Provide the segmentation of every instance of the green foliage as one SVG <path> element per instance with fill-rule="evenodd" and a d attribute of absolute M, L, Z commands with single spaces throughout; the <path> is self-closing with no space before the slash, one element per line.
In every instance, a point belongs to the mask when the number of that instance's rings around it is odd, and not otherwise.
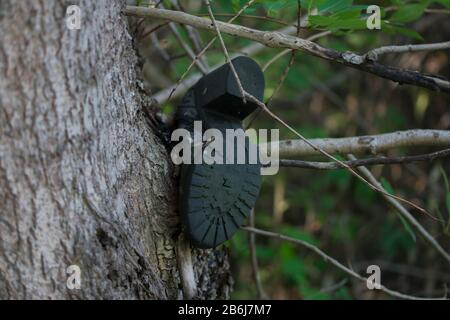
<path fill-rule="evenodd" d="M 447 212 L 447 221 L 445 224 L 445 219 L 441 213 L 440 217 L 443 222 L 443 226 L 444 232 L 445 234 L 450 235 L 450 191 L 449 182 L 447 176 L 441 165 L 441 167 L 439 168 L 444 181 L 445 187 L 445 204 Z"/>
<path fill-rule="evenodd" d="M 402 6 L 390 17 L 390 21 L 394 23 L 406 23 L 414 21 L 421 17 L 424 12 L 424 11 L 429 4 L 430 1 L 422 1 L 419 3 Z"/>
<path fill-rule="evenodd" d="M 445 7 L 450 9 L 450 0 L 434 0 L 436 1 L 432 1 L 439 4 Z"/>
<path fill-rule="evenodd" d="M 447 175 L 443 169 L 444 168 L 440 167 L 440 171 L 444 181 L 445 189 L 446 192 L 445 197 L 445 203 L 448 214 L 450 215 L 450 189 L 448 180 Z"/>
<path fill-rule="evenodd" d="M 318 241 L 310 234 L 305 232 L 298 228 L 295 228 L 291 226 L 286 226 L 282 228 L 281 233 L 293 238 L 303 241 L 316 246 L 318 245 Z"/>
<path fill-rule="evenodd" d="M 386 255 L 390 259 L 397 257 L 407 252 L 411 249 L 414 244 L 414 240 L 412 240 L 410 234 L 403 232 L 402 229 L 397 226 L 391 218 L 387 218 L 385 223 L 381 226 L 380 240 L 380 245 Z"/>
<path fill-rule="evenodd" d="M 394 210 L 395 213 L 399 218 L 405 230 L 411 237 L 414 242 L 416 242 L 416 235 L 408 221 L 396 210 Z M 383 187 L 389 194 L 393 195 L 395 194 L 394 190 L 390 184 L 389 181 L 382 177 L 381 179 L 381 183 Z"/>

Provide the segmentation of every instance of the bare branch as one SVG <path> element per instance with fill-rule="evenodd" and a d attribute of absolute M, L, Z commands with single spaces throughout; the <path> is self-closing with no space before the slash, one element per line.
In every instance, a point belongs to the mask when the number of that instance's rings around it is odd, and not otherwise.
<path fill-rule="evenodd" d="M 184 40 L 181 36 L 176 27 L 174 23 L 169 23 L 169 27 L 177 40 L 181 46 L 188 55 L 193 61 L 201 73 L 202 72 L 203 74 L 207 74 L 208 70 L 206 68 L 199 60 L 195 59 L 196 55 L 195 54 L 191 48 Z"/>
<path fill-rule="evenodd" d="M 425 13 L 430 13 L 443 14 L 450 15 L 450 10 L 444 9 L 435 9 L 429 8 L 424 10 Z"/>
<path fill-rule="evenodd" d="M 252 272 L 257 291 L 257 295 L 258 299 L 266 299 L 268 298 L 262 286 L 259 274 L 258 262 L 256 252 L 256 243 L 255 234 L 253 233 L 249 233 L 249 245 L 251 257 Z M 254 227 L 255 226 L 254 217 L 254 209 L 252 209 L 250 213 L 249 222 L 250 227 Z"/>
<path fill-rule="evenodd" d="M 376 61 L 380 55 L 391 53 L 401 53 L 421 51 L 428 51 L 441 50 L 450 49 L 450 41 L 445 42 L 427 44 L 423 44 L 411 45 L 412 44 L 404 45 L 399 45 L 385 46 L 371 50 L 364 55 L 367 58 L 371 60 Z"/>
<path fill-rule="evenodd" d="M 362 166 L 377 165 L 384 165 L 401 164 L 414 162 L 427 161 L 434 161 L 435 159 L 442 158 L 446 157 L 450 155 L 450 149 L 443 150 L 427 154 L 418 155 L 410 156 L 388 157 L 380 157 L 343 161 L 343 162 L 350 167 L 354 168 Z M 334 162 L 324 162 L 308 161 L 284 159 L 279 160 L 279 165 L 283 167 L 294 167 L 310 169 L 328 170 L 333 169 L 341 169 L 345 168 L 338 163 Z"/>
<path fill-rule="evenodd" d="M 268 32 L 217 21 L 216 26 L 221 32 L 260 42 L 270 47 L 287 48 L 304 51 L 320 58 L 367 72 L 401 84 L 408 84 L 423 87 L 431 90 L 447 92 L 450 93 L 450 82 L 430 76 L 422 74 L 418 72 L 380 64 L 374 61 L 368 61 L 362 56 L 352 52 L 340 52 L 333 49 L 323 47 L 311 41 L 281 33 L 274 31 Z M 127 6 L 123 12 L 128 15 L 144 16 L 170 20 L 208 30 L 215 30 L 215 27 L 205 19 L 177 11 L 149 8 Z"/>
<path fill-rule="evenodd" d="M 188 36 L 192 43 L 194 47 L 194 49 L 197 55 L 201 51 L 203 46 L 202 43 L 198 30 L 190 26 L 186 25 L 184 25 L 187 32 Z M 171 2 L 173 6 L 176 10 L 182 11 L 186 11 L 181 5 L 178 0 L 172 0 Z M 199 58 L 201 62 L 208 71 L 209 67 L 206 59 L 203 55 L 202 57 L 199 57 Z"/>
<path fill-rule="evenodd" d="M 281 52 L 268 61 L 263 67 L 262 70 L 263 72 L 273 63 L 280 58 L 286 54 L 291 52 L 295 52 L 296 51 L 290 49 L 286 49 Z M 252 114 L 246 122 L 247 122 L 246 129 L 252 125 L 253 121 L 257 118 L 260 113 L 261 109 L 258 109 L 257 111 Z M 318 33 L 311 36 L 306 39 L 311 41 L 330 34 L 332 33 L 330 31 L 326 31 L 324 32 Z M 288 69 L 290 64 L 291 66 L 292 64 L 292 55 L 291 58 L 288 64 Z M 275 90 L 278 91 L 278 89 Z"/>
<path fill-rule="evenodd" d="M 151 37 L 152 45 L 164 61 L 170 64 L 171 57 L 170 56 L 166 51 L 164 48 L 162 48 L 159 42 L 159 40 L 156 33 L 150 33 Z"/>
<path fill-rule="evenodd" d="M 188 67 L 187 69 L 182 75 L 174 86 L 170 88 L 170 91 L 167 90 L 162 92 L 163 93 L 167 92 L 168 94 L 165 100 L 169 100 L 175 93 L 179 87 L 182 83 L 184 79 L 192 68 L 195 62 L 196 61 L 202 58 L 202 57 L 206 52 L 213 44 L 218 37 L 214 37 L 196 56 L 194 60 Z M 249 0 L 236 14 L 235 16 L 231 18 L 228 22 L 230 23 L 234 21 L 240 15 L 250 6 L 256 1 L 254 0 Z M 189 81 L 194 79 L 198 77 L 193 76 L 191 79 L 187 79 L 183 87 L 185 88 L 191 86 Z M 159 94 L 155 95 L 155 99 L 161 103 L 163 100 L 158 100 Z M 195 83 L 198 79 L 192 82 Z M 184 93 L 187 90 L 183 90 Z M 181 94 L 180 92 L 179 90 L 179 94 Z M 234 70 L 234 65 L 233 68 Z"/>
<path fill-rule="evenodd" d="M 363 282 L 367 283 L 367 278 L 360 275 L 351 269 L 347 267 L 315 246 L 307 242 L 280 234 L 268 231 L 247 227 L 241 228 L 246 231 L 265 236 L 282 240 L 290 242 L 305 247 L 310 250 L 322 257 L 326 262 L 329 262 L 342 271 L 359 280 Z M 439 300 L 443 300 L 446 298 L 433 298 L 419 297 L 407 295 L 387 288 L 384 286 L 382 284 L 380 290 L 386 293 L 391 296 L 402 299 L 415 300 L 429 300 L 434 299 Z"/>
<path fill-rule="evenodd" d="M 183 75 L 179 80 L 177 84 L 162 90 L 153 95 L 152 98 L 159 102 L 160 104 L 164 102 L 169 99 L 169 96 L 174 97 L 178 97 L 185 93 L 185 92 L 201 78 L 201 74 L 194 74 L 189 77 L 184 79 L 189 71 L 190 71 L 193 65 L 192 63 Z M 255 55 L 267 47 L 260 43 L 255 42 L 239 50 L 239 54 L 243 54 L 244 55 L 251 56 Z M 277 30 L 282 33 L 291 34 L 296 33 L 296 28 L 291 26 Z M 205 47 L 198 55 L 199 56 L 205 53 L 208 48 L 213 44 L 216 39 L 215 36 Z M 247 6 L 244 6 L 235 16 L 236 18 L 239 14 Z M 307 18 L 302 19 L 302 24 L 307 22 Z M 231 55 L 231 58 L 235 58 L 238 54 Z M 248 5 L 255 1 L 250 1 L 246 4 Z M 216 65 L 211 68 L 214 69 L 220 65 Z"/>
<path fill-rule="evenodd" d="M 392 197 L 415 208 L 421 212 L 427 215 L 434 220 L 438 220 L 427 211 L 423 208 L 408 200 L 393 194 L 388 193 L 383 189 L 379 188 L 368 181 L 362 176 L 352 168 L 347 165 L 339 159 L 334 156 L 325 150 L 321 148 L 306 138 L 296 130 L 267 108 L 267 106 L 256 98 L 247 92 L 244 93 L 251 101 L 255 103 L 264 111 L 274 119 L 283 125 L 293 133 L 297 136 L 306 144 L 311 148 L 319 153 L 343 166 L 354 176 L 369 186 L 372 190 L 390 197 Z"/>
<path fill-rule="evenodd" d="M 375 154 L 395 148 L 408 147 L 428 146 L 441 147 L 450 147 L 450 131 L 442 130 L 415 129 L 413 130 L 400 131 L 377 135 L 361 136 L 341 138 L 308 139 L 309 141 L 319 148 L 331 154 L 346 154 L 350 153 L 357 154 Z M 309 156 L 322 154 L 301 140 L 285 140 L 280 142 L 280 158 L 291 158 Z M 264 148 L 266 146 L 260 145 Z"/>
<path fill-rule="evenodd" d="M 297 50 L 287 49 L 291 54 L 289 61 L 282 74 L 281 75 L 277 85 L 271 96 L 267 99 L 266 104 L 268 106 L 270 105 L 274 97 L 278 92 L 282 86 L 288 74 L 290 69 L 294 63 Z M 297 29 L 296 34 L 297 38 L 300 34 L 301 26 L 301 5 L 300 0 L 297 0 L 298 5 L 297 12 Z M 246 128 L 250 127 L 255 119 L 257 118 L 260 113 L 262 109 L 260 108 L 255 112 L 253 113 L 248 121 Z M 279 54 L 278 58 L 282 56 Z M 263 67 L 263 73 L 265 70 Z M 274 61 L 276 60 L 271 59 Z"/>
<path fill-rule="evenodd" d="M 294 63 L 297 50 L 291 50 L 291 56 L 287 66 L 282 74 L 276 87 L 271 96 L 270 96 L 266 102 L 266 105 L 269 106 L 273 98 L 278 92 L 282 86 L 288 74 L 290 69 Z M 296 36 L 298 37 L 300 36 L 301 26 L 301 5 L 300 0 L 297 0 L 297 29 Z"/>
<path fill-rule="evenodd" d="M 450 256 L 440 245 L 428 232 L 411 214 L 404 206 L 395 199 L 392 198 L 385 195 L 382 197 L 389 203 L 410 223 L 421 235 L 443 258 L 450 262 Z M 373 184 L 384 190 L 383 186 L 379 182 L 367 168 L 363 167 L 359 167 L 358 170 Z M 349 155 L 348 158 L 353 161 L 357 160 L 353 155 Z"/>
<path fill-rule="evenodd" d="M 227 64 L 229 65 L 234 77 L 236 81 L 242 98 L 244 103 L 246 102 L 246 98 L 244 92 L 244 90 L 238 75 L 233 64 L 232 63 L 225 44 L 221 34 L 220 30 L 217 25 L 217 22 L 212 11 L 211 5 L 209 0 L 205 0 L 205 2 L 207 6 L 209 15 L 213 26 L 216 32 L 224 54 L 226 59 Z"/>
<path fill-rule="evenodd" d="M 154 27 L 149 30 L 142 33 L 142 35 L 139 35 L 139 37 L 141 41 L 147 37 L 148 35 L 152 33 L 169 24 L 171 22 L 166 21 Z"/>
<path fill-rule="evenodd" d="M 191 76 L 179 82 L 156 93 L 151 97 L 154 99 L 160 104 L 167 101 L 171 97 L 178 97 L 182 95 L 202 77 L 202 74 L 196 73 Z"/>
<path fill-rule="evenodd" d="M 279 53 L 271 59 L 263 66 L 262 70 L 265 71 L 269 66 L 282 57 L 292 51 L 292 49 L 285 49 Z M 313 41 L 321 37 L 323 37 L 331 34 L 333 32 L 329 31 L 325 31 L 313 35 L 307 38 L 306 39 L 310 41 Z"/>
<path fill-rule="evenodd" d="M 265 16 L 251 15 L 242 15 L 239 17 L 244 18 L 253 19 L 257 20 L 261 20 L 269 22 L 275 23 L 286 26 L 289 26 L 290 24 L 284 21 L 277 19 Z M 222 13 L 215 13 L 215 16 L 218 17 L 230 17 L 234 16 L 234 14 Z M 296 27 L 295 25 L 292 26 Z"/>

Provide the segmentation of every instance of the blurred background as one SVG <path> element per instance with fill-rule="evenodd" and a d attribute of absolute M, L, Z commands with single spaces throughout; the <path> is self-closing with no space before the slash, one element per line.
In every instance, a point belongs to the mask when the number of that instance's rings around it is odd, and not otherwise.
<path fill-rule="evenodd" d="M 449 264 L 419 236 L 408 223 L 374 191 L 343 169 L 321 171 L 309 169 L 281 168 L 277 176 L 265 176 L 255 211 L 255 227 L 281 233 L 311 243 L 364 276 L 368 265 L 379 265 L 382 272 L 381 281 L 384 286 L 409 294 L 432 297 L 443 296 L 450 284 Z M 292 61 L 290 52 L 272 62 L 264 71 L 266 82 L 265 100 L 274 95 L 268 107 L 307 138 L 340 137 L 375 134 L 411 129 L 433 129 L 448 130 L 450 126 L 450 95 L 412 86 L 403 86 L 378 77 L 328 62 L 298 51 Z M 330 33 L 313 40 L 326 47 L 363 53 L 380 46 L 440 42 L 450 40 L 450 1 L 343 1 L 301 1 L 301 15 L 316 15 L 300 31 L 300 37 L 306 38 L 326 31 Z M 256 236 L 256 249 L 262 286 L 267 296 L 276 299 L 376 299 L 390 297 L 377 290 L 367 291 L 364 283 L 351 278 L 311 252 L 287 242 Z M 450 249 L 449 214 L 450 210 L 449 161 L 445 160 L 401 165 L 378 165 L 370 168 L 386 189 L 421 206 L 442 221 L 436 221 L 413 209 L 409 210 L 449 253 Z M 214 37 L 213 33 L 175 25 L 176 33 L 163 21 L 146 20 L 137 30 L 146 88 L 156 94 L 176 83 L 185 72 L 192 60 L 182 47 L 181 42 L 189 44 L 195 54 Z M 234 23 L 262 30 L 276 30 L 297 23 L 297 0 L 261 1 L 253 3 Z M 235 285 L 231 298 L 256 298 L 257 294 L 252 275 L 248 233 L 240 231 L 226 245 L 230 255 Z M 450 65 L 448 50 L 384 55 L 379 60 L 384 64 L 449 77 Z M 228 21 L 248 0 L 214 0 L 212 5 L 217 20 Z M 165 7 L 207 17 L 207 7 L 199 0 L 170 0 L 161 2 Z M 368 4 L 378 4 L 382 9 L 382 30 L 367 30 L 364 15 Z M 280 139 L 295 139 L 294 135 L 261 112 L 252 123 L 253 128 L 280 128 Z M 211 68 L 226 61 L 217 40 L 201 60 Z M 230 54 L 240 54 L 253 43 L 249 40 L 223 35 Z M 263 67 L 283 49 L 263 48 L 250 56 Z M 390 156 L 420 154 L 438 150 L 434 148 L 399 148 L 383 155 Z M 175 94 L 171 101 L 161 101 L 161 112 L 170 118 L 180 100 L 180 94 Z M 195 66 L 186 77 L 200 73 Z M 322 157 L 310 157 L 302 160 L 327 160 Z M 148 1 L 140 1 L 139 5 L 148 5 Z M 279 80 L 287 74 L 281 86 Z"/>

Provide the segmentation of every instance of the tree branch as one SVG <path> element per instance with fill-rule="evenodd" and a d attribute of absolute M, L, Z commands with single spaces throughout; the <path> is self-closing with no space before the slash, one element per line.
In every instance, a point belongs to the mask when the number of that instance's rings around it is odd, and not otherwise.
<path fill-rule="evenodd" d="M 194 52 L 191 48 L 184 40 L 176 27 L 177 26 L 173 23 L 169 23 L 169 26 L 172 32 L 179 43 L 184 50 L 193 61 L 201 73 L 202 71 L 203 75 L 208 73 L 208 69 L 203 65 L 201 61 L 196 59 L 196 56 Z"/>
<path fill-rule="evenodd" d="M 384 199 L 394 207 L 399 213 L 402 216 L 412 225 L 431 246 L 448 262 L 450 262 L 450 256 L 440 245 L 428 232 L 411 214 L 400 202 L 393 198 L 385 195 L 382 195 Z M 373 184 L 384 190 L 384 188 L 381 184 L 366 167 L 361 167 L 357 169 Z M 357 160 L 353 155 L 349 155 L 348 158 L 353 161 Z"/>
<path fill-rule="evenodd" d="M 388 157 L 380 157 L 342 161 L 347 165 L 353 168 L 362 166 L 377 165 L 382 165 L 401 164 L 414 162 L 427 161 L 433 161 L 436 159 L 446 157 L 450 155 L 450 149 L 443 150 L 427 154 L 418 155 L 410 156 Z M 279 160 L 279 165 L 283 167 L 293 167 L 311 169 L 327 170 L 334 169 L 341 169 L 345 168 L 345 167 L 335 162 L 324 162 L 308 161 L 284 159 Z"/>
<path fill-rule="evenodd" d="M 190 26 L 185 25 L 186 30 L 189 37 L 194 47 L 194 48 L 197 55 L 201 51 L 203 46 L 202 43 L 198 30 Z M 178 0 L 172 0 L 171 3 L 173 7 L 177 10 L 185 12 L 186 11 L 181 5 Z M 207 61 L 205 57 L 203 56 L 198 58 L 200 59 L 200 60 L 207 70 L 209 70 L 209 66 Z"/>
<path fill-rule="evenodd" d="M 379 188 L 368 181 L 356 171 L 328 152 L 315 144 L 310 140 L 304 137 L 303 135 L 288 124 L 273 112 L 267 108 L 265 104 L 247 92 L 245 93 L 249 100 L 255 103 L 264 111 L 274 119 L 283 125 L 298 137 L 299 137 L 301 141 L 307 145 L 312 149 L 321 154 L 345 167 L 349 172 L 360 180 L 367 184 L 371 189 L 375 191 L 394 198 L 415 208 L 421 212 L 424 213 L 434 219 L 435 219 L 432 215 L 428 213 L 425 209 L 419 206 L 408 200 L 393 194 L 388 193 L 383 189 Z"/>
<path fill-rule="evenodd" d="M 390 46 L 385 46 L 371 50 L 364 55 L 367 58 L 371 60 L 376 61 L 380 55 L 391 53 L 401 53 L 421 51 L 426 51 L 441 50 L 450 49 L 450 41 L 445 42 L 427 44 L 423 44 L 411 45 L 412 44 L 398 46 L 394 45 Z"/>
<path fill-rule="evenodd" d="M 268 67 L 276 61 L 285 55 L 292 51 L 292 49 L 286 49 L 282 51 L 269 60 L 262 68 L 263 72 L 265 72 Z M 307 38 L 307 40 L 312 41 L 324 36 L 326 36 L 332 34 L 332 32 L 330 31 L 322 31 L 324 32 L 317 33 Z"/>
<path fill-rule="evenodd" d="M 331 154 L 346 154 L 350 153 L 357 154 L 366 154 L 368 153 L 375 154 L 395 148 L 425 146 L 446 147 L 450 147 L 450 131 L 444 130 L 429 130 L 416 129 L 412 130 L 400 131 L 377 135 L 338 138 L 310 139 L 308 140 L 317 147 Z M 291 158 L 309 156 L 322 154 L 301 140 L 285 140 L 280 142 L 279 149 L 280 158 Z M 266 147 L 263 143 L 260 148 Z"/>
<path fill-rule="evenodd" d="M 243 230 L 257 234 L 286 241 L 305 247 L 310 250 L 322 257 L 326 262 L 329 262 L 339 269 L 353 277 L 363 282 L 367 282 L 367 278 L 360 275 L 351 269 L 347 267 L 315 246 L 307 242 L 280 234 L 268 231 L 247 227 L 242 227 Z M 432 298 L 421 297 L 411 296 L 389 289 L 382 285 L 381 286 L 380 290 L 394 297 L 411 300 L 427 300 Z M 437 298 L 437 300 L 442 300 L 446 298 Z"/>
<path fill-rule="evenodd" d="M 170 91 L 167 97 L 168 101 L 174 94 L 182 83 L 185 77 L 189 72 L 193 66 L 195 61 L 202 58 L 206 52 L 213 44 L 217 38 L 217 36 L 208 42 L 208 43 L 195 57 L 194 61 L 189 65 L 187 69 L 179 79 L 175 85 L 169 89 Z M 250 0 L 227 22 L 231 23 L 240 15 L 250 6 L 256 1 L 254 0 Z M 214 23 L 215 19 L 213 15 L 208 1 L 207 5 L 208 7 L 208 12 L 211 17 L 212 14 L 212 22 L 215 29 L 220 34 L 220 30 L 218 30 Z M 221 44 L 225 45 L 220 35 Z M 234 71 L 234 66 L 230 64 Z M 228 56 L 228 54 L 225 55 Z"/>
<path fill-rule="evenodd" d="M 238 75 L 232 62 L 225 44 L 213 13 L 210 2 L 209 0 L 204 0 L 207 7 L 210 18 L 215 31 L 218 38 L 227 63 L 229 66 L 237 83 L 242 98 L 244 103 L 246 103 L 246 98 L 244 92 L 244 90 Z"/>
<path fill-rule="evenodd" d="M 257 295 L 258 299 L 264 299 L 262 300 L 268 299 L 268 297 L 263 289 L 259 274 L 258 262 L 257 258 L 256 249 L 256 243 L 255 234 L 253 233 L 249 233 L 249 244 L 251 259 L 251 261 L 253 277 L 257 291 Z M 249 222 L 250 227 L 254 227 L 255 226 L 254 209 L 252 209 L 250 213 Z"/>
<path fill-rule="evenodd" d="M 173 91 L 172 97 L 178 97 L 185 93 L 186 91 L 200 79 L 201 75 L 197 73 L 192 75 L 185 79 L 174 85 L 155 93 L 152 97 L 161 104 L 168 99 Z M 266 47 L 262 44 L 258 42 L 255 42 L 237 51 L 241 54 L 248 56 L 256 55 L 258 53 Z M 296 32 L 296 28 L 292 26 L 288 26 L 279 30 L 279 32 L 288 34 L 292 34 Z M 215 36 L 205 47 L 202 51 L 203 52 L 212 45 L 216 38 Z M 253 2 L 249 1 L 247 5 L 242 8 L 235 16 L 236 18 L 244 8 Z M 307 18 L 302 19 L 302 23 L 306 23 Z M 231 58 L 237 57 L 237 54 L 232 54 Z M 216 65 L 210 69 L 215 69 L 220 65 Z M 184 75 L 180 78 L 180 79 L 184 79 Z M 178 90 L 174 91 L 175 87 Z"/>
<path fill-rule="evenodd" d="M 320 58 L 367 72 L 401 84 L 408 84 L 423 87 L 432 90 L 450 93 L 450 82 L 431 76 L 422 74 L 418 72 L 380 64 L 374 61 L 368 61 L 362 56 L 352 52 L 341 52 L 321 46 L 313 42 L 304 39 L 274 31 L 262 31 L 242 26 L 217 21 L 217 26 L 220 32 L 248 39 L 262 43 L 269 47 L 280 48 L 287 48 L 304 51 Z M 193 26 L 197 28 L 214 31 L 214 26 L 206 19 L 195 16 L 182 12 L 162 9 L 127 6 L 123 11 L 126 15 L 144 16 L 169 20 Z"/>

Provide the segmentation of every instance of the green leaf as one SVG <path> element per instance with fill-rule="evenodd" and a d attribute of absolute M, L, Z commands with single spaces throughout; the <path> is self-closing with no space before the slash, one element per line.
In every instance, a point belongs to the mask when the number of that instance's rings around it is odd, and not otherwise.
<path fill-rule="evenodd" d="M 329 1 L 324 1 L 324 3 L 318 5 L 319 12 L 322 14 L 329 12 L 337 12 L 344 9 L 348 8 L 352 6 L 353 0 L 327 0 Z"/>
<path fill-rule="evenodd" d="M 363 30 L 367 28 L 366 24 L 366 20 L 361 17 L 361 11 L 364 6 L 352 6 L 344 8 L 339 11 L 328 16 L 324 16 L 320 15 L 310 16 L 309 22 L 311 27 L 318 27 L 325 28 L 332 31 L 347 30 Z"/>
<path fill-rule="evenodd" d="M 403 6 L 391 16 L 390 21 L 400 23 L 406 23 L 417 20 L 417 19 L 421 17 L 424 12 L 424 11 L 428 5 L 429 1 L 423 1 L 422 3 L 414 4 L 408 4 Z"/>
<path fill-rule="evenodd" d="M 414 242 L 416 242 L 416 236 L 411 226 L 400 213 L 396 210 L 395 211 L 396 214 L 399 218 L 404 228 L 411 237 Z M 387 192 L 392 195 L 393 193 L 394 195 L 394 191 L 392 187 L 388 181 L 383 177 L 380 179 L 382 185 Z"/>
<path fill-rule="evenodd" d="M 273 259 L 276 253 L 275 252 L 272 248 L 268 247 L 263 247 L 265 246 L 258 245 L 256 248 L 256 253 L 259 260 L 263 263 L 270 263 Z"/>
<path fill-rule="evenodd" d="M 281 233 L 293 238 L 304 241 L 308 243 L 316 246 L 318 245 L 318 241 L 310 234 L 303 231 L 298 228 L 289 226 L 283 228 Z"/>
<path fill-rule="evenodd" d="M 336 293 L 336 297 L 341 299 L 344 300 L 352 300 L 352 297 L 348 289 L 344 287 L 341 287 Z"/>
<path fill-rule="evenodd" d="M 445 188 L 446 192 L 448 193 L 450 192 L 450 188 L 447 176 L 444 170 L 441 165 L 440 170 L 442 176 L 443 176 Z"/>
<path fill-rule="evenodd" d="M 236 12 L 240 10 L 241 7 L 240 0 L 232 0 L 231 2 L 233 10 Z"/>
<path fill-rule="evenodd" d="M 371 188 L 367 186 L 367 184 L 361 181 L 357 181 L 354 187 L 354 191 L 353 192 L 355 197 L 355 201 L 361 205 L 361 206 L 374 204 L 375 200 L 377 199 L 375 194 Z"/>
<path fill-rule="evenodd" d="M 441 165 L 440 170 L 441 174 L 444 180 L 445 190 L 446 190 L 445 201 L 446 207 L 449 214 L 450 214 L 450 189 L 449 182 L 447 176 L 447 175 Z"/>
<path fill-rule="evenodd" d="M 397 215 L 401 221 L 403 226 L 407 232 L 411 237 L 414 242 L 416 242 L 416 236 L 411 226 L 406 220 L 399 212 L 395 211 Z"/>
<path fill-rule="evenodd" d="M 285 242 L 280 245 L 278 252 L 277 258 L 280 263 L 281 273 L 290 281 L 295 284 L 305 283 L 306 279 L 306 270 L 303 262 L 296 253 L 296 247 L 291 243 Z"/>
<path fill-rule="evenodd" d="M 449 213 L 450 215 L 450 193 L 447 192 L 445 199 L 446 201 L 446 206 L 447 210 Z"/>
<path fill-rule="evenodd" d="M 383 185 L 383 187 L 388 193 L 392 195 L 393 193 L 394 195 L 394 191 L 388 180 L 387 180 L 383 177 L 382 176 L 380 180 L 382 187 Z"/>
<path fill-rule="evenodd" d="M 338 19 L 332 16 L 328 17 L 324 16 L 310 16 L 310 26 L 317 28 L 325 28 L 328 30 L 333 31 L 350 30 L 365 29 L 365 22 L 360 19 Z"/>
<path fill-rule="evenodd" d="M 415 39 L 423 41 L 424 40 L 422 36 L 416 31 L 412 29 L 407 28 L 396 25 L 394 25 L 385 21 L 382 21 L 381 26 L 381 30 L 389 34 L 401 34 L 411 38 L 415 38 Z"/>
<path fill-rule="evenodd" d="M 445 7 L 450 9 L 450 0 L 436 0 L 432 2 L 438 3 Z"/>

